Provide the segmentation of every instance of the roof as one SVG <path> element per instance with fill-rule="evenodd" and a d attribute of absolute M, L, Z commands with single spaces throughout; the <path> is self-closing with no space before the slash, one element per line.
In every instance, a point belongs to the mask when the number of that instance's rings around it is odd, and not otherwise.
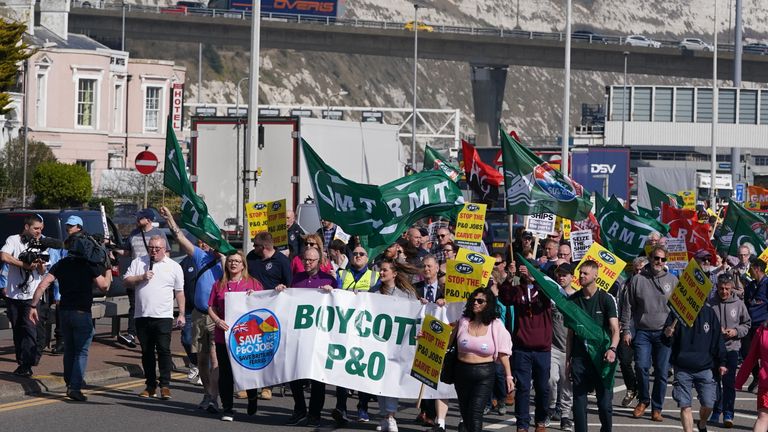
<path fill-rule="evenodd" d="M 55 43 L 57 48 L 86 50 L 109 49 L 108 47 L 96 41 L 85 35 L 69 33 L 66 40 L 57 35 L 50 30 L 42 26 L 35 26 L 35 35 L 26 34 L 25 38 L 28 43 L 41 47 L 48 43 Z"/>

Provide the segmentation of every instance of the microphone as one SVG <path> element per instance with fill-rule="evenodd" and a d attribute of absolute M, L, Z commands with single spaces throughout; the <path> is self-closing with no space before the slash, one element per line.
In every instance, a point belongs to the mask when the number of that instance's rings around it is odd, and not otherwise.
<path fill-rule="evenodd" d="M 149 270 L 152 271 L 154 262 L 154 258 L 150 253 L 149 258 Z"/>

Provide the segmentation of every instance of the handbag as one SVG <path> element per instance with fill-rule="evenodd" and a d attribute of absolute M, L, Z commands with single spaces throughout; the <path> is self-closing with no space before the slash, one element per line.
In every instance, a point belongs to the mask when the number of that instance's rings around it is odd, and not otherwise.
<path fill-rule="evenodd" d="M 458 361 L 458 356 L 457 335 L 455 335 L 444 356 L 443 365 L 440 376 L 440 381 L 446 384 L 452 385 L 455 381 L 455 374 L 456 364 Z"/>

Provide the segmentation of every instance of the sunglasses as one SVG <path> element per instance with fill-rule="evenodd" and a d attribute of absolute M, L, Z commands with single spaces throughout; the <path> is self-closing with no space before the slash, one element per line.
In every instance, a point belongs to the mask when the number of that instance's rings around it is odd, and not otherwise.
<path fill-rule="evenodd" d="M 566 257 L 570 255 L 571 254 L 563 253 L 558 253 L 557 256 L 560 257 Z"/>
<path fill-rule="evenodd" d="M 486 300 L 481 298 L 475 298 L 474 300 L 473 298 L 473 303 L 482 305 L 486 303 Z"/>
<path fill-rule="evenodd" d="M 306 245 L 312 247 L 317 246 L 317 243 L 313 242 L 306 242 Z"/>
<path fill-rule="evenodd" d="M 654 256 L 653 259 L 655 261 L 667 262 L 667 258 L 666 257 Z"/>
<path fill-rule="evenodd" d="M 150 246 L 146 248 L 149 250 L 161 250 L 165 248 L 162 246 Z"/>
<path fill-rule="evenodd" d="M 443 238 L 447 236 L 446 234 L 438 234 L 439 239 L 440 238 Z"/>
<path fill-rule="evenodd" d="M 496 266 L 501 265 L 505 264 L 504 263 L 504 261 L 499 261 L 495 262 L 495 264 Z"/>
<path fill-rule="evenodd" d="M 306 262 L 314 262 L 319 260 L 320 259 L 304 258 L 303 257 L 303 261 Z"/>
<path fill-rule="evenodd" d="M 353 257 L 363 257 L 367 255 L 365 252 L 356 252 L 352 253 Z"/>

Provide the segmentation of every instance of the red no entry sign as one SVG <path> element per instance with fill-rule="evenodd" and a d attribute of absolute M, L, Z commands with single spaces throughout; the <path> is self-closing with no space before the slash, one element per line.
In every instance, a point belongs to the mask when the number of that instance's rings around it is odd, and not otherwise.
<path fill-rule="evenodd" d="M 135 163 L 136 168 L 141 174 L 148 175 L 154 172 L 157 168 L 158 164 L 158 160 L 157 156 L 153 153 L 149 151 L 142 151 L 136 156 Z"/>

